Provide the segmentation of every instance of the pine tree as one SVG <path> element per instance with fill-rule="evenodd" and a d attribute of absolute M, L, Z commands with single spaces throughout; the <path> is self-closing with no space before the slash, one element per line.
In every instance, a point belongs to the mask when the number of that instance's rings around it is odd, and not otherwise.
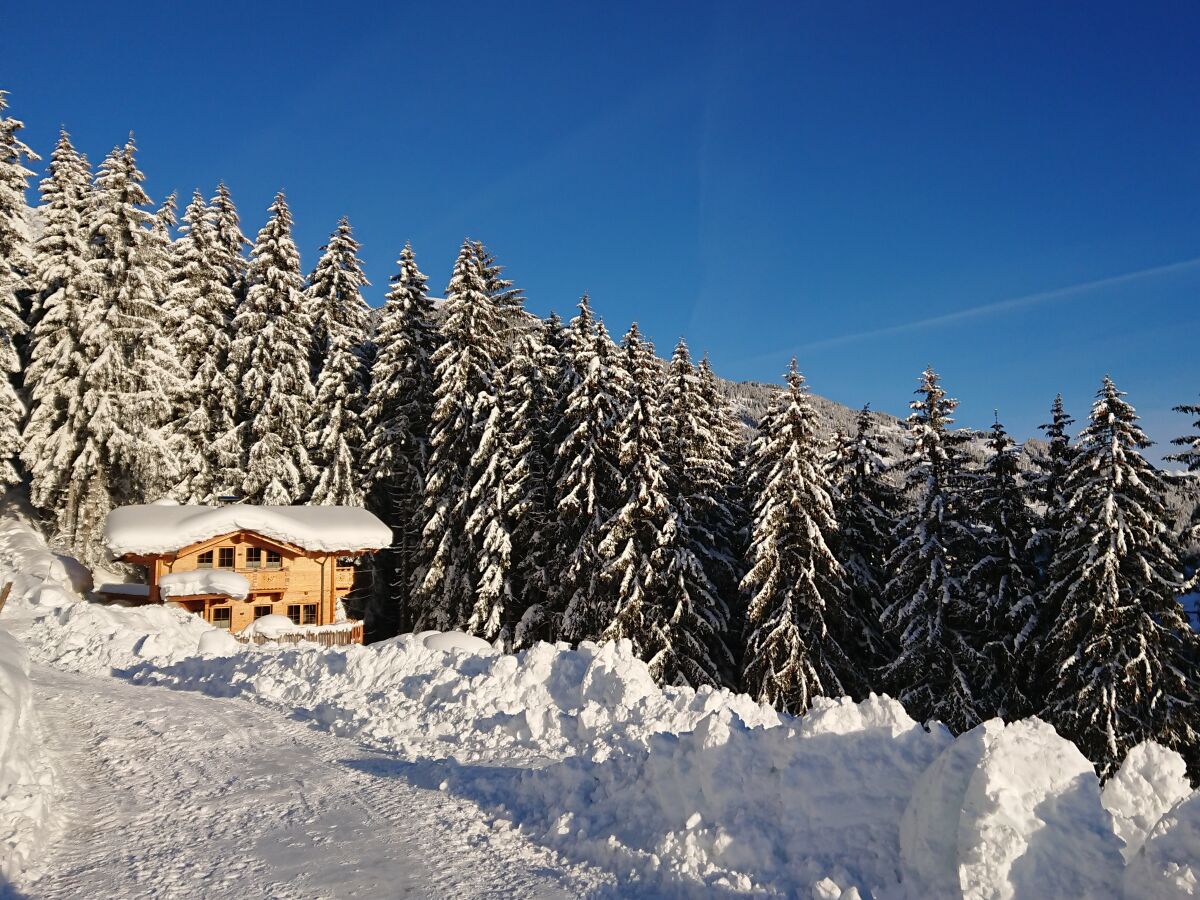
<path fill-rule="evenodd" d="M 227 481 L 226 473 L 239 467 L 241 454 L 231 454 L 221 439 L 234 428 L 238 397 L 236 386 L 228 379 L 229 334 L 235 303 L 213 219 L 202 195 L 196 190 L 184 213 L 182 234 L 175 245 L 168 305 L 178 319 L 174 339 L 185 381 L 180 400 L 182 413 L 177 435 L 183 476 L 175 492 L 184 503 L 210 503 L 234 490 L 236 485 Z"/>
<path fill-rule="evenodd" d="M 982 638 L 983 667 L 975 682 L 980 685 L 980 707 L 1010 720 L 1036 711 L 1030 705 L 1017 655 L 1033 618 L 1035 607 L 1035 570 L 1028 551 L 1035 529 L 1026 506 L 1019 463 L 1021 453 L 996 416 L 988 443 L 991 452 L 971 496 L 977 530 L 979 558 L 966 577 L 974 592 Z"/>
<path fill-rule="evenodd" d="M 1047 687 L 1054 678 L 1048 673 L 1054 664 L 1045 649 L 1062 610 L 1056 605 L 1062 598 L 1050 590 L 1052 559 L 1062 532 L 1074 519 L 1075 514 L 1069 507 L 1064 491 L 1068 472 L 1073 464 L 1075 449 L 1070 442 L 1069 428 L 1076 421 L 1065 411 L 1060 393 L 1053 402 L 1050 421 L 1040 426 L 1048 441 L 1047 458 L 1038 462 L 1034 473 L 1027 483 L 1030 504 L 1037 512 L 1035 522 L 1036 529 L 1030 541 L 1027 555 L 1035 567 L 1035 592 L 1032 612 L 1016 642 L 1017 662 L 1015 667 L 1020 676 L 1029 711 L 1037 711 L 1045 708 Z"/>
<path fill-rule="evenodd" d="M 563 363 L 561 348 L 561 322 L 553 314 L 540 329 L 523 334 L 502 373 L 501 407 L 508 459 L 504 464 L 506 512 L 511 538 L 511 599 L 507 605 L 503 636 L 506 646 L 516 646 L 527 637 L 521 627 L 529 609 L 544 610 L 553 582 L 553 562 L 559 551 L 552 541 L 555 523 L 551 474 L 555 455 L 552 435 L 559 398 L 556 387 L 560 382 Z"/>
<path fill-rule="evenodd" d="M 431 455 L 426 477 L 420 564 L 414 576 L 414 599 L 418 607 L 417 628 L 445 629 L 471 627 L 483 630 L 490 618 L 480 621 L 476 607 L 480 550 L 476 537 L 489 523 L 471 522 L 479 498 L 472 493 L 481 477 L 487 475 L 490 460 L 479 458 L 478 449 L 494 437 L 498 418 L 496 360 L 501 351 L 498 335 L 499 314 L 486 291 L 483 275 L 470 240 L 463 244 L 446 294 L 441 344 L 433 356 L 435 390 L 430 429 Z"/>
<path fill-rule="evenodd" d="M 227 186 L 222 181 L 208 206 L 209 220 L 213 234 L 212 247 L 213 261 L 224 273 L 223 282 L 232 298 L 227 329 L 227 351 L 224 355 L 223 382 L 231 386 L 235 400 L 229 408 L 230 422 L 226 430 L 215 437 L 211 446 L 211 462 L 216 494 L 220 496 L 239 496 L 247 465 L 247 427 L 241 385 L 245 369 L 232 358 L 232 342 L 236 337 L 234 321 L 246 296 L 247 262 L 243 252 L 250 243 L 241 231 L 239 216 Z"/>
<path fill-rule="evenodd" d="M 826 473 L 831 482 L 837 531 L 832 544 L 836 556 L 845 568 L 850 590 L 845 619 L 849 629 L 843 637 L 845 647 L 872 680 L 874 670 L 890 661 L 894 651 L 884 639 L 881 623 L 883 611 L 882 595 L 887 576 L 886 563 L 895 547 L 894 530 L 901 499 L 888 478 L 889 467 L 869 405 L 860 409 L 853 434 L 835 434 L 834 445 L 826 465 Z"/>
<path fill-rule="evenodd" d="M 1182 579 L 1178 544 L 1166 524 L 1163 479 L 1139 452 L 1152 444 L 1138 425 L 1136 412 L 1106 375 L 1066 477 L 1064 493 L 1075 518 L 1061 533 L 1053 561 L 1051 591 L 1059 600 L 1060 613 L 1046 650 L 1053 661 L 1045 716 L 1095 764 L 1102 779 L 1113 773 L 1131 747 L 1147 739 L 1193 754 L 1198 743 L 1196 677 L 1179 664 L 1196 642 L 1178 600 Z"/>
<path fill-rule="evenodd" d="M 320 474 L 310 502 L 326 505 L 363 505 L 363 493 L 358 477 L 365 436 L 361 419 L 367 385 L 363 353 L 369 310 L 360 290 L 368 283 L 356 255 L 360 245 L 354 240 L 348 220 L 342 217 L 311 276 L 307 296 L 308 315 L 313 335 L 313 364 L 316 375 L 316 417 L 309 435 L 312 460 Z"/>
<path fill-rule="evenodd" d="M 1192 426 L 1197 430 L 1196 434 L 1178 437 L 1172 440 L 1172 444 L 1188 448 L 1178 453 L 1167 456 L 1166 459 L 1184 464 L 1190 473 L 1200 471 L 1200 417 Z M 1200 405 L 1186 404 L 1174 407 L 1175 411 L 1191 416 L 1200 416 Z M 1200 536 L 1200 506 L 1193 513 L 1191 528 L 1193 534 Z M 1200 578 L 1199 574 L 1193 581 L 1193 587 Z"/>
<path fill-rule="evenodd" d="M 700 563 L 698 572 L 684 572 L 684 593 L 689 597 L 712 599 L 695 611 L 703 620 L 707 643 L 703 669 L 712 673 L 705 683 L 734 684 L 734 661 L 729 648 L 730 610 L 717 585 L 735 580 L 737 565 L 732 546 L 735 517 L 727 490 L 734 477 L 732 461 L 722 433 L 723 405 L 719 393 L 712 396 L 711 387 L 692 364 L 686 341 L 680 338 L 667 371 L 662 400 L 662 426 L 669 499 L 679 518 L 679 526 L 686 549 Z"/>
<path fill-rule="evenodd" d="M 303 295 L 299 255 L 292 237 L 292 215 L 281 191 L 270 207 L 271 216 L 257 236 L 248 270 L 246 297 L 234 316 L 230 361 L 238 380 L 246 462 L 241 488 L 246 503 L 284 505 L 305 501 L 310 494 L 314 476 L 306 448 L 305 433 L 313 414 L 315 397 L 310 375 L 311 337 L 303 307 Z"/>
<path fill-rule="evenodd" d="M 153 216 L 143 208 L 150 202 L 142 187 L 144 177 L 135 164 L 136 147 L 131 137 L 124 147 L 114 149 L 100 167 L 96 181 L 96 211 L 88 237 L 92 252 L 85 280 L 88 302 L 81 342 L 83 392 L 71 412 L 71 427 L 82 437 L 72 466 L 72 481 L 62 512 L 61 527 L 70 544 L 89 562 L 102 558 L 98 535 L 108 511 L 117 506 L 157 499 L 179 474 L 179 463 L 162 428 L 169 421 L 182 381 L 174 352 L 165 333 L 161 299 L 164 293 L 152 230 Z"/>
<path fill-rule="evenodd" d="M 948 431 L 957 401 L 947 397 L 936 371 L 925 370 L 907 424 L 910 434 L 906 452 L 906 490 L 913 499 L 894 530 L 898 543 L 887 564 L 890 577 L 885 589 L 883 623 L 887 637 L 899 651 L 881 673 L 885 685 L 917 720 L 939 719 L 956 732 L 968 730 L 980 721 L 984 709 L 976 695 L 975 677 L 983 665 L 978 648 L 977 617 L 965 579 L 976 541 L 968 520 L 964 494 L 965 479 L 961 445 L 968 436 Z"/>
<path fill-rule="evenodd" d="M 504 267 L 498 264 L 495 257 L 482 242 L 472 242 L 472 248 L 481 268 L 485 287 L 485 293 L 491 298 L 497 309 L 506 314 L 523 310 L 525 297 L 522 289 L 515 288 L 512 281 L 503 277 Z"/>
<path fill-rule="evenodd" d="M 628 387 L 628 401 L 617 431 L 618 461 L 624 477 L 624 498 L 600 531 L 596 550 L 600 562 L 596 613 L 608 621 L 600 636 L 606 640 L 628 639 L 659 683 L 693 685 L 718 683 L 721 665 L 713 656 L 714 649 L 722 649 L 714 624 L 717 602 L 699 561 L 688 546 L 688 536 L 668 494 L 668 471 L 661 438 L 660 373 L 652 344 L 642 337 L 635 323 L 622 341 L 621 365 Z"/>
<path fill-rule="evenodd" d="M 214 245 L 222 265 L 227 272 L 226 283 L 234 295 L 236 302 L 244 298 L 247 266 L 244 250 L 252 245 L 241 230 L 239 216 L 227 186 L 222 182 L 217 185 L 217 192 L 210 201 L 211 222 L 215 232 Z"/>
<path fill-rule="evenodd" d="M 861 670 L 838 642 L 832 624 L 841 616 L 850 591 L 843 568 L 829 548 L 836 531 L 830 484 L 820 464 L 818 421 L 794 358 L 786 376 L 788 388 L 776 395 L 759 425 L 759 434 L 750 449 L 748 486 L 751 493 L 751 540 L 748 571 L 742 584 L 749 597 L 747 638 L 743 676 L 744 688 L 754 697 L 795 715 L 806 711 L 817 696 L 863 695 L 866 681 Z"/>
<path fill-rule="evenodd" d="M 1074 449 L 1070 443 L 1070 427 L 1075 421 L 1064 409 L 1062 395 L 1058 394 L 1053 402 L 1050 421 L 1040 426 L 1047 439 L 1048 449 L 1046 459 L 1038 461 L 1035 474 L 1028 481 L 1029 493 L 1033 501 L 1041 510 L 1036 532 L 1032 538 L 1029 550 L 1032 559 L 1039 570 L 1040 583 L 1044 585 L 1048 572 L 1049 563 L 1063 525 L 1066 506 L 1062 493 L 1063 485 L 1074 454 Z"/>
<path fill-rule="evenodd" d="M 25 373 L 25 386 L 31 403 L 23 437 L 23 460 L 31 479 L 30 497 L 34 505 L 50 521 L 59 513 L 72 480 L 72 463 L 79 453 L 81 436 L 70 412 L 82 390 L 84 312 L 88 305 L 86 285 L 89 252 L 88 239 L 92 209 L 91 175 L 87 159 L 76 150 L 64 130 L 51 157 L 47 178 L 40 183 L 42 232 L 34 246 L 32 282 L 34 319 L 28 348 L 29 364 Z"/>
<path fill-rule="evenodd" d="M 610 620 L 598 576 L 601 565 L 598 549 L 603 527 L 625 496 L 616 429 L 629 403 L 628 375 L 602 322 L 593 319 L 586 294 L 579 306 L 581 311 L 568 328 L 568 350 L 575 384 L 566 397 L 561 415 L 555 477 L 557 521 L 555 541 L 564 561 L 546 617 L 526 621 L 526 628 L 543 628 L 556 640 L 580 641 L 598 639 Z"/>
<path fill-rule="evenodd" d="M 28 180 L 34 173 L 25 167 L 25 162 L 40 159 L 16 135 L 24 126 L 21 121 L 5 115 L 7 93 L 0 90 L 0 487 L 19 481 L 17 462 L 22 449 L 21 428 L 25 408 L 17 393 L 21 363 L 18 342 L 26 332 L 25 307 L 30 293 L 28 280 L 34 269 L 29 229 L 29 212 L 25 197 Z"/>
<path fill-rule="evenodd" d="M 367 401 L 363 416 L 367 438 L 362 467 L 367 506 L 393 529 L 393 545 L 376 556 L 376 576 L 369 616 L 373 632 L 386 637 L 414 624 L 409 598 L 422 526 L 421 516 L 427 467 L 430 453 L 429 438 L 430 419 L 434 403 L 434 368 L 432 360 L 439 341 L 434 322 L 434 307 L 426 287 L 427 279 L 418 267 L 410 244 L 406 244 L 400 255 L 398 274 L 393 277 L 374 338 L 375 352 Z"/>
<path fill-rule="evenodd" d="M 340 332 L 355 336 L 359 345 L 365 340 L 369 309 L 362 295 L 362 288 L 369 285 L 357 254 L 360 249 L 347 218 L 342 217 L 326 245 L 321 248 L 321 255 L 308 280 L 306 307 L 311 326 L 313 348 L 312 369 L 315 379 L 323 368 L 325 359 Z"/>

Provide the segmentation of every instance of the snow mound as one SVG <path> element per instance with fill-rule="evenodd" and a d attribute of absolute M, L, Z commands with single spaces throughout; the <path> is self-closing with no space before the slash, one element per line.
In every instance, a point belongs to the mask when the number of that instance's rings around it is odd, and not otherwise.
<path fill-rule="evenodd" d="M 246 530 L 314 552 L 332 553 L 376 550 L 389 546 L 392 539 L 391 530 L 371 513 L 362 508 L 341 506 L 258 506 L 235 504 L 218 507 L 147 504 L 119 508 L 110 513 L 106 521 L 105 543 L 114 556 L 170 553 L 189 545 L 240 530 Z"/>
<path fill-rule="evenodd" d="M 164 574 L 159 581 L 160 593 L 163 598 L 203 595 L 222 595 L 243 600 L 249 593 L 249 581 L 243 575 L 230 571 L 215 569 L 199 569 L 194 571 Z"/>
<path fill-rule="evenodd" d="M 275 639 L 282 635 L 294 632 L 299 628 L 286 616 L 279 614 L 268 614 L 257 619 L 243 629 L 241 633 L 244 637 L 252 637 L 258 635 L 270 639 Z"/>
<path fill-rule="evenodd" d="M 47 844 L 56 824 L 53 812 L 56 777 L 40 737 L 34 709 L 28 657 L 24 649 L 7 630 L 0 628 L 0 888 L 9 880 L 35 875 L 34 866 L 42 848 Z"/>
<path fill-rule="evenodd" d="M 1124 895 L 1127 900 L 1179 900 L 1200 895 L 1200 791 L 1195 791 L 1172 807 L 1150 831 L 1138 853 L 1130 861 L 1125 871 Z"/>
<path fill-rule="evenodd" d="M 1102 794 L 1102 802 L 1113 818 L 1114 829 L 1126 844 L 1122 852 L 1127 863 L 1137 854 L 1151 829 L 1173 805 L 1188 796 L 1191 790 L 1186 774 L 1186 764 L 1179 754 L 1154 742 L 1144 742 L 1131 749 L 1117 772 L 1105 785 Z"/>
<path fill-rule="evenodd" d="M 989 721 L 960 736 L 920 779 L 904 817 L 900 839 L 902 859 L 911 887 L 919 887 L 927 896 L 977 898 L 1015 898 L 1045 896 L 1084 898 L 1109 898 L 1121 872 L 1120 842 L 1100 801 L 1099 786 L 1092 767 L 1074 745 L 1058 736 L 1052 727 L 1036 718 L 1006 725 L 999 720 Z"/>
<path fill-rule="evenodd" d="M 423 644 L 427 649 L 451 652 L 452 651 L 463 651 L 473 654 L 486 654 L 494 652 L 491 644 L 483 639 L 457 631 L 437 632 L 429 634 L 423 638 Z"/>
<path fill-rule="evenodd" d="M 153 605 L 125 608 L 80 601 L 76 601 L 39 618 L 29 628 L 26 634 L 32 652 L 37 659 L 71 670 L 94 674 L 126 669 L 147 661 L 168 664 L 194 655 L 201 635 L 216 630 L 197 616 L 173 605 Z"/>
<path fill-rule="evenodd" d="M 201 635 L 195 652 L 201 656 L 227 656 L 239 651 L 243 645 L 228 632 L 223 630 L 214 629 Z"/>

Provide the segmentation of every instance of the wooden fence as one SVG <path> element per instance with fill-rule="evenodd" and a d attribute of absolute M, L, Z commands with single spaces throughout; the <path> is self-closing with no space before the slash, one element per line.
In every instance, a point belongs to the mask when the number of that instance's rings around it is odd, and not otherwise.
<path fill-rule="evenodd" d="M 309 642 L 328 647 L 363 643 L 363 622 L 357 621 L 350 628 L 322 629 L 285 633 L 270 637 L 260 634 L 245 636 L 234 634 L 235 638 L 244 643 L 263 644 L 267 643 L 294 644 Z"/>

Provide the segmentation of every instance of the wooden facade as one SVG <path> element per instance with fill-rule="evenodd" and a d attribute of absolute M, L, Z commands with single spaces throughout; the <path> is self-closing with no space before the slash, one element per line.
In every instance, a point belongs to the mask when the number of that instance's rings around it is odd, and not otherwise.
<path fill-rule="evenodd" d="M 153 555 L 128 554 L 122 559 L 147 567 L 149 588 L 148 603 L 163 602 L 159 582 L 164 575 L 210 569 L 232 572 L 244 577 L 249 584 L 249 594 L 243 599 L 217 594 L 173 596 L 166 598 L 194 612 L 217 627 L 227 627 L 236 634 L 256 619 L 269 614 L 286 616 L 300 626 L 329 625 L 336 621 L 337 602 L 353 589 L 355 576 L 354 558 L 366 552 L 317 553 L 246 530 L 239 530 L 186 546 L 175 552 Z M 356 633 L 361 643 L 360 628 Z"/>

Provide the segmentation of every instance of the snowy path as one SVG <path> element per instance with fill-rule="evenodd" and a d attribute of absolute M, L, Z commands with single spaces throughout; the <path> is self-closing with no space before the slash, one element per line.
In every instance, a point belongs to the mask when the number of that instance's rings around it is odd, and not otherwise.
<path fill-rule="evenodd" d="M 463 801 L 371 772 L 374 756 L 349 742 L 316 731 L 279 713 L 244 702 L 128 684 L 115 678 L 82 676 L 39 666 L 33 672 L 45 732 L 64 776 L 67 831 L 47 859 L 49 875 L 25 889 L 31 898 L 202 897 L 208 898 L 417 897 L 554 897 L 587 895 L 603 885 L 599 874 L 563 864 L 516 832 L 489 829 L 478 810 Z"/>

